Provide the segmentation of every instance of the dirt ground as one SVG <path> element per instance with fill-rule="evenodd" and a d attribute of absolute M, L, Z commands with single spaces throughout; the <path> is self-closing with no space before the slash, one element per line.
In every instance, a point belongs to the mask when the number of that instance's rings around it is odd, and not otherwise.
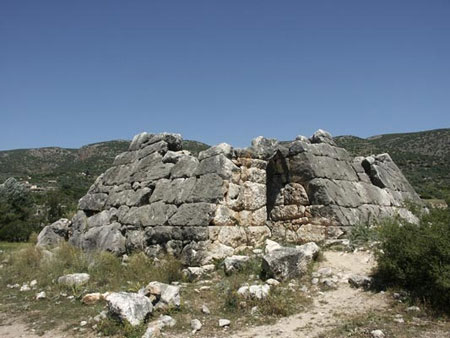
<path fill-rule="evenodd" d="M 274 324 L 248 328 L 243 328 L 238 331 L 229 332 L 225 331 L 214 336 L 238 338 L 264 338 L 275 337 L 279 338 L 316 337 L 342 324 L 343 320 L 375 310 L 385 310 L 389 305 L 388 297 L 382 293 L 376 293 L 366 292 L 359 289 L 351 288 L 348 283 L 348 277 L 352 274 L 368 274 L 376 262 L 371 253 L 364 251 L 350 253 L 333 251 L 325 251 L 323 260 L 316 269 L 325 268 L 331 268 L 334 275 L 339 276 L 338 289 L 313 293 L 313 304 L 308 311 L 281 319 Z M 11 318 L 3 312 L 0 316 L 0 337 L 5 338 L 27 337 L 32 338 L 42 337 L 47 338 L 56 338 L 80 336 L 80 333 L 76 334 L 68 332 L 50 331 L 41 336 L 29 330 L 22 320 L 15 318 Z M 167 337 L 208 337 L 208 333 L 200 331 L 194 335 L 190 333 L 174 336 L 168 332 L 163 335 Z M 95 337 L 95 333 L 82 333 L 84 338 Z"/>

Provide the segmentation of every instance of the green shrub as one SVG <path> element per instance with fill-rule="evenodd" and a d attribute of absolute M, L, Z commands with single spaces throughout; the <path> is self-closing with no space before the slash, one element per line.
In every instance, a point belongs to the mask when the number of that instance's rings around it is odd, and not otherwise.
<path fill-rule="evenodd" d="M 354 247 L 363 245 L 369 242 L 378 241 L 379 239 L 379 235 L 377 230 L 375 226 L 371 225 L 368 223 L 361 223 L 352 227 L 349 237 L 350 242 Z"/>
<path fill-rule="evenodd" d="M 386 287 L 399 287 L 409 291 L 413 298 L 429 304 L 434 308 L 446 312 L 450 312 L 450 210 L 440 210 L 434 209 L 429 214 L 421 216 L 419 225 L 411 224 L 403 224 L 394 220 L 384 223 L 379 229 L 379 233 L 381 242 L 379 251 L 377 255 L 378 266 L 375 276 L 377 282 Z"/>

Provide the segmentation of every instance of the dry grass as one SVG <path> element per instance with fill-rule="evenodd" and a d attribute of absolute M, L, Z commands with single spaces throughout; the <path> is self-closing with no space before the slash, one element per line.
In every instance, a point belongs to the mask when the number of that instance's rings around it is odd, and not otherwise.
<path fill-rule="evenodd" d="M 92 292 L 121 291 L 135 292 L 153 280 L 168 283 L 177 281 L 184 282 L 181 263 L 170 255 L 154 261 L 142 253 L 131 255 L 124 265 L 121 259 L 107 252 L 83 252 L 63 242 L 60 246 L 50 251 L 39 249 L 30 244 L 20 245 L 0 244 L 0 260 L 4 262 L 1 271 L 0 286 L 4 291 L 0 296 L 0 311 L 20 316 L 26 311 L 27 315 L 26 319 L 37 332 L 43 332 L 55 328 L 81 334 L 78 323 L 86 319 L 89 323 L 87 329 L 109 336 L 140 337 L 145 330 L 145 324 L 135 328 L 110 318 L 96 324 L 92 319 L 104 309 L 105 303 L 90 306 L 82 305 L 81 299 L 84 294 Z M 171 310 L 169 314 L 177 320 L 177 326 L 171 332 L 189 332 L 191 319 L 198 318 L 203 324 L 202 333 L 219 332 L 218 321 L 221 317 L 232 320 L 231 330 L 250 325 L 266 323 L 302 310 L 309 301 L 300 292 L 287 288 L 286 283 L 277 288 L 272 289 L 270 295 L 264 300 L 243 299 L 237 295 L 238 288 L 246 283 L 262 283 L 259 279 L 261 264 L 261 258 L 252 258 L 241 270 L 230 276 L 225 275 L 220 262 L 216 262 L 217 270 L 204 280 L 191 283 L 183 283 L 181 294 L 182 304 L 179 310 Z M 63 274 L 87 272 L 91 277 L 88 283 L 80 287 L 72 288 L 59 285 L 56 280 Z M 28 283 L 34 279 L 38 280 L 38 289 L 20 293 L 19 288 L 8 288 L 7 285 Z M 36 293 L 43 290 L 47 292 L 47 299 L 39 301 L 34 300 Z M 212 312 L 208 315 L 202 313 L 201 309 L 205 303 Z M 250 316 L 250 310 L 257 305 L 257 311 Z M 155 311 L 151 318 L 156 318 L 161 314 Z M 200 286 L 209 286 L 209 289 L 200 290 Z"/>

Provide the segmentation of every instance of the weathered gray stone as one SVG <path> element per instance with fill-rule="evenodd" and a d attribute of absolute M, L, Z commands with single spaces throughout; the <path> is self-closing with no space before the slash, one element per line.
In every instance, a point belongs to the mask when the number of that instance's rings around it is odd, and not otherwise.
<path fill-rule="evenodd" d="M 136 208 L 131 208 L 125 216 L 124 215 L 123 222 L 126 224 L 141 226 L 148 226 L 165 225 L 171 216 L 177 212 L 177 207 L 173 205 L 166 204 L 162 202 L 156 202 L 151 204 Z"/>
<path fill-rule="evenodd" d="M 118 255 L 125 253 L 125 244 L 126 240 L 120 231 L 121 224 L 117 223 L 112 224 L 90 229 L 86 232 L 82 246 L 87 249 L 95 249 L 107 251 L 111 252 Z"/>
<path fill-rule="evenodd" d="M 58 278 L 58 283 L 69 287 L 77 287 L 85 284 L 88 283 L 89 279 L 90 279 L 90 275 L 86 273 L 73 273 L 75 274 L 70 274 L 62 276 Z"/>
<path fill-rule="evenodd" d="M 262 266 L 263 274 L 268 278 L 274 278 L 278 280 L 284 280 L 302 276 L 307 270 L 307 266 L 312 260 L 310 247 L 300 248 L 283 247 L 272 251 L 264 256 L 263 257 Z"/>
<path fill-rule="evenodd" d="M 95 194 L 88 194 L 83 197 L 79 200 L 78 207 L 78 209 L 89 211 L 101 211 L 103 208 L 108 197 L 108 195 L 106 194 L 101 193 L 97 193 Z"/>
<path fill-rule="evenodd" d="M 157 297 L 158 305 L 160 307 L 162 306 L 166 308 L 174 307 L 179 308 L 181 303 L 180 302 L 180 287 L 159 282 L 153 281 L 148 284 L 145 289 L 147 293 L 153 295 Z"/>
<path fill-rule="evenodd" d="M 199 165 L 199 161 L 197 158 L 190 156 L 185 156 L 178 160 L 178 161 L 171 170 L 171 177 L 174 178 L 186 178 L 194 176 L 195 173 Z"/>
<path fill-rule="evenodd" d="M 51 224 L 46 226 L 39 234 L 37 240 L 37 246 L 41 247 L 54 246 L 67 239 L 69 233 L 69 229 L 71 222 L 67 219 L 63 218 Z"/>
<path fill-rule="evenodd" d="M 236 255 L 229 257 L 225 258 L 224 263 L 224 272 L 228 275 L 229 275 L 243 268 L 248 261 L 250 260 L 250 256 L 237 255 Z"/>
<path fill-rule="evenodd" d="M 252 140 L 251 145 L 252 143 L 252 149 L 256 156 L 260 158 L 267 159 L 271 157 L 277 151 L 279 144 L 279 142 L 275 139 L 269 139 L 262 136 L 259 136 Z"/>
<path fill-rule="evenodd" d="M 169 220 L 169 225 L 176 225 L 181 226 L 185 225 L 190 226 L 208 226 L 212 220 L 215 207 L 213 204 L 207 203 L 191 203 L 187 204 L 182 204 L 175 213 Z"/>
<path fill-rule="evenodd" d="M 200 202 L 217 203 L 225 198 L 224 197 L 226 190 L 224 186 L 223 179 L 219 175 L 215 174 L 206 174 L 197 179 L 193 190 L 191 196 L 187 197 L 189 202 Z"/>
<path fill-rule="evenodd" d="M 331 145 L 335 145 L 335 143 L 330 133 L 321 129 L 318 129 L 312 136 L 310 140 L 312 144 L 313 143 L 326 143 Z"/>
<path fill-rule="evenodd" d="M 152 191 L 149 187 L 145 187 L 136 191 L 132 190 L 127 190 L 115 193 L 114 191 L 109 195 L 106 204 L 108 206 L 116 207 L 120 207 L 121 205 L 125 205 L 130 207 L 137 206 L 141 206 L 147 203 Z"/>
<path fill-rule="evenodd" d="M 354 274 L 349 277 L 348 281 L 350 285 L 356 288 L 360 288 L 361 287 L 365 289 L 367 289 L 371 286 L 372 282 L 372 278 L 367 276 L 357 275 L 359 274 Z"/>
<path fill-rule="evenodd" d="M 220 176 L 224 179 L 230 179 L 232 175 L 233 171 L 239 170 L 239 168 L 229 159 L 223 154 L 218 155 L 206 158 L 200 162 L 195 172 L 197 176 L 208 174 L 216 174 Z"/>
<path fill-rule="evenodd" d="M 136 293 L 122 292 L 115 292 L 108 294 L 105 298 L 109 311 L 114 315 L 119 317 L 122 321 L 127 321 L 133 326 L 137 326 L 141 324 L 148 316 L 152 312 L 153 308 L 151 301 L 147 297 L 140 295 Z"/>
<path fill-rule="evenodd" d="M 229 158 L 231 158 L 232 154 L 232 146 L 226 143 L 221 143 L 221 144 L 211 147 L 199 153 L 198 159 L 201 161 L 206 158 L 207 158 L 221 154 Z"/>

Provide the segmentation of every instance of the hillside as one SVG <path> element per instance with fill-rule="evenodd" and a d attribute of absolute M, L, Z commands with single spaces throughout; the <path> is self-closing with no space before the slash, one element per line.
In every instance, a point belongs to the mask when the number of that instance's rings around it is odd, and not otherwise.
<path fill-rule="evenodd" d="M 390 154 L 393 159 L 413 185 L 422 198 L 433 198 L 446 199 L 448 204 L 450 197 L 450 128 L 419 132 L 395 134 L 388 134 L 375 136 L 365 139 L 352 136 L 341 136 L 335 137 L 335 142 L 340 146 L 345 148 L 355 155 L 367 155 L 386 152 Z"/>

